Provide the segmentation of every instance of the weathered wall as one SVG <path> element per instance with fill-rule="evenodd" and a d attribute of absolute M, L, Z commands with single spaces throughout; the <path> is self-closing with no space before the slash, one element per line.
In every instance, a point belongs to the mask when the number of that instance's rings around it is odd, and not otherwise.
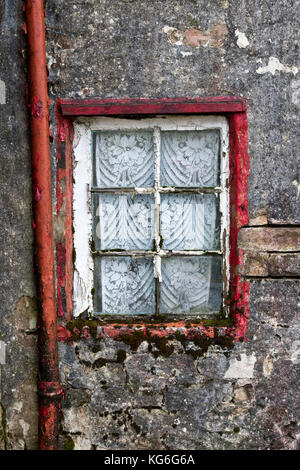
<path fill-rule="evenodd" d="M 273 224 L 300 225 L 299 194 L 299 160 L 296 143 L 300 84 L 297 63 L 297 1 L 206 1 L 202 0 L 166 1 L 95 0 L 79 1 L 47 0 L 48 52 L 52 98 L 121 97 L 165 97 L 234 94 L 244 96 L 248 101 L 250 173 L 248 189 L 250 226 L 272 225 L 271 233 L 261 232 L 264 228 L 245 229 L 240 241 L 246 252 L 245 274 L 251 280 L 249 333 L 247 342 L 226 347 L 174 340 L 165 347 L 145 341 L 131 345 L 103 337 L 100 330 L 100 338 L 86 337 L 71 344 L 61 343 L 60 352 L 62 378 L 67 390 L 60 445 L 85 449 L 143 449 L 239 449 L 293 449 L 299 447 L 299 388 L 296 382 L 300 359 L 299 324 L 299 255 L 291 253 L 299 250 L 299 229 L 282 234 Z"/>
<path fill-rule="evenodd" d="M 36 384 L 37 371 L 36 350 L 36 305 L 33 272 L 33 243 L 31 219 L 31 170 L 27 114 L 25 95 L 26 83 L 26 45 L 23 29 L 22 0 L 1 0 L 0 5 L 0 114 L 0 148 L 1 160 L 0 183 L 0 212 L 1 216 L 0 237 L 0 338 L 6 345 L 6 363 L 0 366 L 0 449 L 6 447 L 10 449 L 37 448 L 37 407 Z"/>
<path fill-rule="evenodd" d="M 90 97 L 167 97 L 235 94 L 244 96 L 248 101 L 250 174 L 248 189 L 250 225 L 259 230 L 251 233 L 247 227 L 240 239 L 246 252 L 245 274 L 251 280 L 248 342 L 214 346 L 202 341 L 188 342 L 175 340 L 169 345 L 137 340 L 133 345 L 111 339 L 88 337 L 60 345 L 61 371 L 67 397 L 63 405 L 64 419 L 61 430 L 61 446 L 79 448 L 232 449 L 299 448 L 299 389 L 298 385 L 300 354 L 299 323 L 299 256 L 293 252 L 299 251 L 299 158 L 297 154 L 297 116 L 299 112 L 298 32 L 297 17 L 299 2 L 295 0 L 238 1 L 170 0 L 46 0 L 47 45 L 51 99 Z M 1 79 L 6 83 L 6 103 L 1 123 L 1 216 L 1 333 L 8 345 L 8 364 L 1 367 L 1 401 L 7 411 L 6 438 L 10 447 L 35 446 L 36 395 L 33 389 L 36 370 L 34 355 L 35 336 L 25 333 L 33 327 L 34 297 L 32 274 L 32 244 L 30 202 L 30 161 L 24 92 L 25 76 L 24 70 L 21 1 L 11 0 L 1 3 Z M 277 224 L 293 225 L 296 230 L 290 239 L 278 233 Z M 273 252 L 265 242 L 265 226 L 272 226 L 268 235 Z M 55 138 L 54 112 L 52 113 L 52 130 Z"/>

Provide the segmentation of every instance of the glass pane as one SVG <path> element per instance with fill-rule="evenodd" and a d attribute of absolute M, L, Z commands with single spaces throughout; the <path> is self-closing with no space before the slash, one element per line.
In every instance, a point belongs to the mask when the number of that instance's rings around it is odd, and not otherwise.
<path fill-rule="evenodd" d="M 207 130 L 205 131 L 172 131 L 162 132 L 161 139 L 161 150 L 162 154 L 161 161 L 161 186 L 188 187 L 211 187 L 219 185 L 219 150 L 220 134 L 218 130 Z"/>
<path fill-rule="evenodd" d="M 160 289 L 160 313 L 183 313 L 207 315 L 219 312 L 222 304 L 222 258 L 213 256 L 201 257 L 194 256 L 190 257 L 180 256 L 162 259 L 162 281 Z"/>
<path fill-rule="evenodd" d="M 153 259 L 124 257 L 122 256 L 114 257 L 106 256 L 104 257 L 96 257 L 94 273 L 95 281 L 95 312 L 99 314 L 124 314 L 128 315 L 133 314 L 151 314 L 155 313 L 155 285 L 153 267 Z"/>
<path fill-rule="evenodd" d="M 220 216 L 218 208 L 218 196 L 211 194 L 201 194 L 161 194 L 161 233 L 163 241 L 162 248 L 170 250 L 218 250 L 220 247 Z"/>
<path fill-rule="evenodd" d="M 95 133 L 94 146 L 94 175 L 93 182 L 94 186 L 102 188 L 135 187 L 149 187 L 153 186 L 154 178 L 154 156 L 153 135 L 152 131 L 142 130 L 137 130 L 133 131 L 103 131 Z"/>
<path fill-rule="evenodd" d="M 94 237 L 95 245 L 97 250 L 123 249 L 130 250 L 147 250 L 153 248 L 153 202 L 154 200 L 152 195 L 138 195 L 126 194 L 122 195 L 104 194 L 93 194 L 93 201 L 94 223 Z"/>

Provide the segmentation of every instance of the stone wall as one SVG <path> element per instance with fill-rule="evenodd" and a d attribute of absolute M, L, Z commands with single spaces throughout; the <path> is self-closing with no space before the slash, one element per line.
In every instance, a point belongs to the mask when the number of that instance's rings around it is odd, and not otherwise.
<path fill-rule="evenodd" d="M 140 338 L 130 344 L 104 337 L 100 325 L 97 337 L 85 334 L 69 343 L 61 343 L 60 352 L 62 378 L 67 391 L 60 445 L 84 449 L 176 449 L 236 449 L 297 448 L 299 444 L 299 410 L 297 404 L 299 397 L 296 375 L 299 370 L 299 276 L 299 200 L 299 160 L 296 142 L 300 84 L 297 65 L 297 1 L 255 1 L 152 1 L 70 1 L 47 0 L 48 53 L 51 98 L 126 97 L 168 97 L 234 94 L 244 96 L 248 102 L 250 173 L 248 189 L 250 225 L 240 233 L 240 244 L 245 251 L 245 268 L 242 273 L 250 280 L 250 322 L 247 342 L 235 344 L 209 344 L 202 340 L 188 341 L 176 338 L 162 344 Z"/>
<path fill-rule="evenodd" d="M 6 357 L 5 364 L 0 364 L 0 449 L 5 448 L 12 449 L 37 448 L 37 406 L 36 383 L 37 375 L 36 340 L 36 305 L 33 270 L 33 247 L 31 201 L 31 165 L 26 100 L 26 44 L 24 32 L 22 28 L 24 20 L 22 9 L 23 3 L 19 0 L 5 0 L 0 2 L 0 26 L 1 30 L 0 51 L 0 144 L 1 162 L 0 181 L 1 203 L 0 247 L 0 338 L 6 346 Z"/>
<path fill-rule="evenodd" d="M 300 186 L 297 123 L 300 85 L 298 67 L 298 1 L 194 0 L 46 0 L 47 52 L 49 71 L 49 90 L 52 103 L 52 134 L 55 139 L 54 102 L 59 98 L 165 97 L 219 95 L 242 95 L 248 102 L 250 173 L 248 189 L 250 223 L 241 231 L 239 242 L 245 251 L 245 269 L 242 273 L 250 281 L 250 316 L 247 342 L 234 343 L 217 339 L 212 342 L 199 337 L 190 342 L 178 335 L 168 341 L 143 340 L 137 333 L 134 340 L 106 338 L 100 326 L 96 335 L 84 328 L 68 342 L 60 342 L 60 364 L 63 383 L 66 391 L 60 437 L 60 447 L 72 449 L 299 449 L 299 372 L 300 352 L 299 323 L 299 233 L 300 229 L 299 190 Z M 2 204 L 1 245 L 3 287 L 1 287 L 1 332 L 8 346 L 7 366 L 1 366 L 1 401 L 6 412 L 4 436 L 8 447 L 35 446 L 36 394 L 33 388 L 36 371 L 33 328 L 34 294 L 32 275 L 32 245 L 30 202 L 30 161 L 25 101 L 24 40 L 22 30 L 21 1 L 12 0 L 1 5 L 2 66 L 0 79 L 5 82 L 7 93 L 1 140 L 3 170 L 1 185 Z M 53 144 L 52 155 L 55 168 L 55 150 Z"/>

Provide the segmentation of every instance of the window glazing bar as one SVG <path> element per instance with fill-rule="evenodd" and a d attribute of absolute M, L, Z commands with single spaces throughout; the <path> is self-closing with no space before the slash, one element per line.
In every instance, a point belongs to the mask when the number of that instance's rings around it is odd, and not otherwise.
<path fill-rule="evenodd" d="M 126 193 L 139 194 L 145 194 L 166 193 L 186 193 L 203 194 L 207 193 L 208 194 L 215 194 L 223 192 L 221 187 L 213 187 L 191 188 L 169 187 L 147 188 L 100 188 L 92 187 L 91 190 L 92 193 L 106 193 L 108 192 L 118 194 Z"/>
<path fill-rule="evenodd" d="M 159 257 L 182 256 L 219 256 L 223 254 L 222 251 L 216 250 L 203 250 L 205 251 L 197 250 L 193 250 L 187 251 L 179 250 L 175 251 L 171 250 L 160 250 L 159 251 L 143 250 L 126 250 L 122 251 L 114 250 L 98 250 L 92 251 L 92 254 L 98 256 L 121 256 L 144 257 L 153 257 L 157 256 Z"/>

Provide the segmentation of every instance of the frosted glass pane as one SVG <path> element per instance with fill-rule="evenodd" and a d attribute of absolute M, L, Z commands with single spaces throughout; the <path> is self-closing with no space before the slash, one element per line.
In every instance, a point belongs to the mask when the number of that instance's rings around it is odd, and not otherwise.
<path fill-rule="evenodd" d="M 201 195 L 193 194 L 161 194 L 161 233 L 163 241 L 162 248 L 170 250 L 204 250 L 219 249 L 220 245 L 220 218 L 218 208 L 218 197 L 212 194 L 205 194 Z"/>
<path fill-rule="evenodd" d="M 95 312 L 106 314 L 153 314 L 155 311 L 155 288 L 153 268 L 153 259 L 135 258 L 121 256 L 117 257 L 95 257 L 95 270 L 94 270 L 96 294 L 95 303 Z"/>
<path fill-rule="evenodd" d="M 161 150 L 162 154 L 161 167 L 161 186 L 190 187 L 211 187 L 219 185 L 219 146 L 220 136 L 218 130 L 207 130 L 205 131 L 170 131 L 162 132 L 161 139 Z"/>
<path fill-rule="evenodd" d="M 94 223 L 94 239 L 97 250 L 121 249 L 132 250 L 147 250 L 153 248 L 153 196 L 149 195 L 138 195 L 126 194 L 122 195 L 104 194 L 93 194 Z"/>
<path fill-rule="evenodd" d="M 222 258 L 210 256 L 204 257 L 187 257 L 183 256 L 179 257 L 174 257 L 162 259 L 162 282 L 160 288 L 160 313 L 167 313 L 212 314 L 220 311 L 222 300 Z"/>
<path fill-rule="evenodd" d="M 97 132 L 95 136 L 94 165 L 94 186 L 102 188 L 109 187 L 115 188 L 120 187 L 149 187 L 153 186 L 154 176 L 154 158 L 153 135 L 152 131 L 138 130 L 134 131 L 105 131 Z"/>

